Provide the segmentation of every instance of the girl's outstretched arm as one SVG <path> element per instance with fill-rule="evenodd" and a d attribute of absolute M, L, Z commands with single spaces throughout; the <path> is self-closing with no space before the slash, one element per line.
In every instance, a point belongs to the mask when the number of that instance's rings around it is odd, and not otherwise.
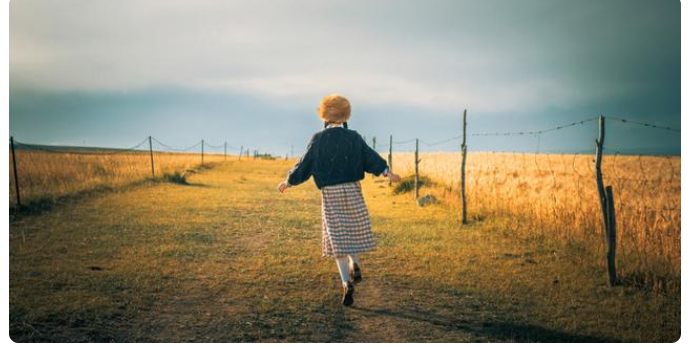
<path fill-rule="evenodd" d="M 306 153 L 302 156 L 298 162 L 289 173 L 285 181 L 281 182 L 278 186 L 278 191 L 282 193 L 288 188 L 292 186 L 298 185 L 308 180 L 312 175 L 312 161 L 313 156 L 312 149 L 316 139 L 316 134 L 310 141 L 307 147 Z"/>
<path fill-rule="evenodd" d="M 384 173 L 388 169 L 388 165 L 386 161 L 381 157 L 379 153 L 374 150 L 370 147 L 368 145 L 360 135 L 360 139 L 362 150 L 362 155 L 364 171 L 378 176 Z"/>

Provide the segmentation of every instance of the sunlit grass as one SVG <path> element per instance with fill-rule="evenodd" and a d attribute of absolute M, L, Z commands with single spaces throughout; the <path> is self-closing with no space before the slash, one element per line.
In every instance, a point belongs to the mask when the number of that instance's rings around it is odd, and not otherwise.
<path fill-rule="evenodd" d="M 527 235 L 544 235 L 551 239 L 585 244 L 596 254 L 604 254 L 603 225 L 594 172 L 594 156 L 521 153 L 470 153 L 466 162 L 468 211 L 475 216 L 508 216 L 506 227 Z M 617 218 L 618 236 L 619 269 L 623 278 L 645 282 L 649 285 L 665 287 L 672 281 L 674 286 L 679 286 L 681 244 L 680 201 L 680 157 L 660 157 L 617 155 L 604 155 L 603 162 L 604 183 L 613 187 Z M 461 155 L 454 153 L 421 153 L 420 173 L 441 185 L 422 189 L 423 194 L 430 193 L 440 196 L 448 203 L 460 207 L 459 191 Z M 395 171 L 404 174 L 414 173 L 414 155 L 410 153 L 396 153 L 393 160 Z"/>
<path fill-rule="evenodd" d="M 16 157 L 21 198 L 23 204 L 30 205 L 38 201 L 49 202 L 62 197 L 97 190 L 118 188 L 146 180 L 153 179 L 150 153 L 142 151 L 117 154 L 100 154 L 96 152 L 88 152 L 84 154 L 60 153 L 51 153 L 33 150 L 16 150 Z M 175 178 L 182 179 L 185 173 L 201 165 L 201 154 L 153 152 L 155 178 L 170 180 Z M 10 206 L 16 205 L 16 198 L 12 168 L 12 162 L 10 153 Z M 217 163 L 226 160 L 224 156 L 216 154 L 204 154 L 204 164 Z M 237 160 L 237 156 L 228 156 L 227 160 Z"/>
<path fill-rule="evenodd" d="M 462 227 L 458 210 L 447 198 L 445 203 L 422 208 L 416 205 L 410 192 L 396 195 L 383 179 L 365 178 L 363 187 L 379 249 L 361 257 L 365 280 L 357 287 L 355 308 L 345 310 L 340 303 L 339 279 L 333 260 L 321 258 L 320 196 L 311 181 L 278 195 L 275 188 L 293 162 L 249 160 L 224 162 L 189 177 L 187 185 L 162 182 L 94 196 L 74 204 L 61 205 L 47 213 L 20 217 L 10 224 L 10 336 L 17 341 L 217 341 L 338 341 L 342 342 L 419 341 L 675 341 L 680 333 L 680 292 L 664 292 L 628 285 L 609 288 L 600 260 L 576 244 L 567 245 L 542 233 L 527 234 L 511 230 L 512 219 L 501 215 L 480 219 L 474 212 L 471 224 Z"/>

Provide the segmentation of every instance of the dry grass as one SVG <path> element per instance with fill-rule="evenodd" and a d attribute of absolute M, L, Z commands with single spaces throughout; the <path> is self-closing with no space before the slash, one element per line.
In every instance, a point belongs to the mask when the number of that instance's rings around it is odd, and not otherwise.
<path fill-rule="evenodd" d="M 318 341 L 353 342 L 429 341 L 444 342 L 487 341 L 507 342 L 566 341 L 676 341 L 680 335 L 680 295 L 655 293 L 644 287 L 627 286 L 607 287 L 604 269 L 574 246 L 565 246 L 551 238 L 512 232 L 506 226 L 510 219 L 499 216 L 461 226 L 456 207 L 445 203 L 419 209 L 409 194 L 394 195 L 383 180 L 364 179 L 363 187 L 379 249 L 361 256 L 364 280 L 357 288 L 355 306 L 345 310 L 339 302 L 339 278 L 333 261 L 320 256 L 320 195 L 311 182 L 280 195 L 274 189 L 293 162 L 250 160 L 221 163 L 190 178 L 189 185 L 155 183 L 86 198 L 78 203 L 60 204 L 44 214 L 20 216 L 10 224 L 9 333 L 14 341 L 159 341 L 218 342 L 258 341 L 313 342 Z"/>
<path fill-rule="evenodd" d="M 149 152 L 131 152 L 119 154 L 101 154 L 95 151 L 75 154 L 69 153 L 52 153 L 35 150 L 16 150 L 16 158 L 22 203 L 26 205 L 51 202 L 59 198 L 96 190 L 120 188 L 138 182 L 151 179 L 151 160 Z M 183 174 L 200 166 L 201 162 L 200 154 L 154 152 L 154 168 L 157 179 Z M 12 168 L 12 159 L 10 154 L 10 206 L 16 205 L 16 198 Z M 224 160 L 224 155 L 205 154 L 203 163 L 216 163 Z M 238 158 L 227 156 L 229 160 Z"/>
<path fill-rule="evenodd" d="M 593 245 L 593 254 L 598 254 L 603 265 L 604 244 L 603 227 L 594 172 L 594 156 L 518 153 L 469 153 L 467 161 L 467 189 L 469 213 L 479 216 L 508 216 L 508 228 L 529 235 L 536 234 L 567 242 L 578 242 L 584 245 Z M 613 186 L 617 217 L 619 266 L 622 278 L 647 284 L 662 289 L 669 286 L 679 286 L 681 245 L 680 201 L 681 197 L 680 157 L 618 156 L 604 155 L 602 170 L 605 184 Z M 420 173 L 443 186 L 421 190 L 444 197 L 451 204 L 459 204 L 458 192 L 461 158 L 460 154 L 437 153 L 421 153 Z M 404 174 L 414 173 L 413 153 L 394 154 L 394 170 Z"/>

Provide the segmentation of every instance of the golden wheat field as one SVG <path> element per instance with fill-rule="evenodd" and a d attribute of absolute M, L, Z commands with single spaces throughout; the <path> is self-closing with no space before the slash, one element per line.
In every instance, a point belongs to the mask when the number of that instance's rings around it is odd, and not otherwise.
<path fill-rule="evenodd" d="M 500 214 L 510 216 L 508 228 L 522 232 L 543 235 L 569 242 L 580 241 L 589 247 L 598 247 L 594 250 L 604 263 L 604 232 L 594 172 L 594 155 L 575 155 L 520 153 L 487 153 L 469 152 L 466 163 L 468 212 L 472 215 L 481 216 Z M 681 162 L 680 157 L 665 157 L 614 155 L 603 155 L 602 168 L 604 183 L 613 187 L 618 229 L 618 263 L 621 274 L 653 281 L 668 275 L 675 277 L 680 275 L 681 237 Z M 438 195 L 446 202 L 459 204 L 459 191 L 461 155 L 452 153 L 420 153 L 419 175 L 428 177 L 435 185 L 421 188 L 420 194 Z M 414 153 L 396 153 L 393 157 L 393 170 L 405 175 L 414 174 Z"/>
<path fill-rule="evenodd" d="M 506 228 L 532 235 L 540 235 L 570 243 L 585 245 L 604 262 L 605 242 L 594 172 L 594 156 L 522 153 L 489 153 L 469 152 L 466 166 L 468 211 L 471 217 L 508 216 Z M 613 186 L 618 228 L 618 265 L 621 276 L 665 286 L 668 278 L 677 278 L 680 273 L 680 169 L 680 157 L 604 155 L 602 168 L 605 184 Z M 22 203 L 49 202 L 58 198 L 105 188 L 118 188 L 151 178 L 150 156 L 148 152 L 134 152 L 102 155 L 92 151 L 86 154 L 53 153 L 31 150 L 18 150 L 16 156 Z M 430 178 L 433 185 L 421 188 L 420 194 L 431 194 L 459 207 L 459 184 L 461 155 L 456 153 L 421 153 L 420 175 Z M 183 175 L 201 164 L 199 153 L 191 154 L 154 152 L 156 178 L 174 174 Z M 393 157 L 393 170 L 406 176 L 414 173 L 414 153 L 395 153 Z M 211 163 L 225 160 L 223 155 L 206 154 L 203 162 Z M 16 203 L 13 175 L 10 171 L 10 207 Z M 236 155 L 226 160 L 238 160 Z"/>
<path fill-rule="evenodd" d="M 151 158 L 149 151 L 136 151 L 112 154 L 102 154 L 97 152 L 71 153 L 54 153 L 37 150 L 16 150 L 16 157 L 21 203 L 27 205 L 42 201 L 51 201 L 58 198 L 104 188 L 118 188 L 152 177 Z M 175 153 L 153 152 L 154 167 L 156 178 L 162 178 L 166 175 L 181 175 L 201 164 L 201 156 L 197 153 Z M 10 206 L 16 205 L 16 197 L 12 167 L 12 158 L 10 152 Z M 204 164 L 226 160 L 223 155 L 213 154 L 205 154 Z M 228 160 L 238 157 L 227 156 Z"/>

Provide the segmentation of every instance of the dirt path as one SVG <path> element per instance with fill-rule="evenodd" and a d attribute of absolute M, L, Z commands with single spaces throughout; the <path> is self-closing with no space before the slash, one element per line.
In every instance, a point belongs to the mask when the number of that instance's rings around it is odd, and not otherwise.
<path fill-rule="evenodd" d="M 334 263 L 320 256 L 320 196 L 310 182 L 281 196 L 274 187 L 283 178 L 289 162 L 254 161 L 226 163 L 193 176 L 189 185 L 160 183 L 97 197 L 39 215 L 23 217 L 10 224 L 10 334 L 15 341 L 79 341 L 224 342 L 283 341 L 287 342 L 536 341 L 631 341 L 671 339 L 681 316 L 675 300 L 650 297 L 646 292 L 632 288 L 606 288 L 604 274 L 564 248 L 539 240 L 518 238 L 501 230 L 500 224 L 485 222 L 461 227 L 452 208 L 440 205 L 419 209 L 408 196 L 392 196 L 386 186 L 367 177 L 363 186 L 380 248 L 362 257 L 364 280 L 357 288 L 354 307 L 344 308 L 340 303 L 340 280 Z"/>

